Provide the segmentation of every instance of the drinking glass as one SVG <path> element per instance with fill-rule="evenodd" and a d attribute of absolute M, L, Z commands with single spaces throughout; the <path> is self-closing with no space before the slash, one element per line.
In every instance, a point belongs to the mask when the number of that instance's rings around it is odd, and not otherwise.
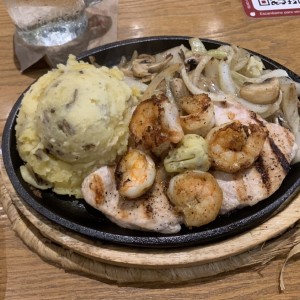
<path fill-rule="evenodd" d="M 41 46 L 55 46 L 64 44 L 77 38 L 85 32 L 88 26 L 88 22 L 85 10 L 85 0 L 4 0 L 8 12 L 16 27 L 16 32 L 27 44 Z"/>

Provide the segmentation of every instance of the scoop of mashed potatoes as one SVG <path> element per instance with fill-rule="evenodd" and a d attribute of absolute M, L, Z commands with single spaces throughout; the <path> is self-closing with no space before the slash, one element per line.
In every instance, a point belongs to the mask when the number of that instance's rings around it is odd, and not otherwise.
<path fill-rule="evenodd" d="M 97 167 L 115 162 L 116 156 L 121 154 L 127 149 L 128 133 L 128 126 L 134 101 L 130 87 L 123 80 L 123 73 L 116 68 L 96 67 L 88 63 L 76 61 L 75 56 L 70 56 L 66 65 L 58 65 L 57 69 L 50 71 L 34 83 L 24 96 L 17 120 L 16 131 L 18 152 L 25 163 L 21 171 L 25 180 L 31 184 L 35 182 L 37 187 L 44 188 L 52 187 L 55 193 L 73 195 L 78 198 L 82 197 L 80 189 L 83 178 Z"/>

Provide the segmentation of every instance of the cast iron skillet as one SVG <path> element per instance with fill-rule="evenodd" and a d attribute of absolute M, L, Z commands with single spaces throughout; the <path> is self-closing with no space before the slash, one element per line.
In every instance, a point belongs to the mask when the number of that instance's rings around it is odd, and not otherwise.
<path fill-rule="evenodd" d="M 5 126 L 3 135 L 2 148 L 4 164 L 13 186 L 21 198 L 41 215 L 62 226 L 89 237 L 106 242 L 139 247 L 163 248 L 188 246 L 214 242 L 239 234 L 260 224 L 269 218 L 287 204 L 299 190 L 300 182 L 300 163 L 293 165 L 291 169 L 278 191 L 270 197 L 254 206 L 235 211 L 229 214 L 220 216 L 213 222 L 205 226 L 190 230 L 183 227 L 179 233 L 168 235 L 130 230 L 119 227 L 111 222 L 99 212 L 84 203 L 71 197 L 58 195 L 48 190 L 42 192 L 42 198 L 37 197 L 20 175 L 19 167 L 23 164 L 16 149 L 15 126 L 16 118 L 23 95 L 21 95 L 10 113 Z M 167 36 L 127 40 L 109 44 L 89 51 L 82 54 L 79 59 L 87 61 L 89 56 L 94 56 L 100 65 L 112 66 L 117 64 L 123 55 L 130 58 L 134 50 L 143 53 L 154 54 L 182 44 L 189 46 L 188 41 L 189 37 Z M 272 60 L 256 53 L 251 52 L 261 57 L 267 68 L 278 68 L 285 69 L 293 80 L 300 81 L 299 76 Z M 210 40 L 202 39 L 207 49 L 216 48 L 225 43 Z"/>

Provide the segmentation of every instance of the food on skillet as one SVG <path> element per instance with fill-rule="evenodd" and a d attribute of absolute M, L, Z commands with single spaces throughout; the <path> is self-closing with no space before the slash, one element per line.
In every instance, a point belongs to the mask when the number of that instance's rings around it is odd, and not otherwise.
<path fill-rule="evenodd" d="M 85 201 L 95 208 L 101 211 L 108 219 L 122 227 L 132 229 L 154 231 L 167 234 L 179 232 L 181 228 L 182 217 L 170 202 L 165 192 L 165 185 L 166 175 L 163 169 L 159 168 L 156 173 L 155 180 L 150 191 L 134 199 L 121 196 L 116 184 L 115 171 L 113 167 L 104 166 L 87 176 L 83 182 L 82 188 Z M 146 180 L 142 177 L 135 177 L 132 181 L 143 184 Z M 134 167 L 129 171 L 134 172 Z"/>
<path fill-rule="evenodd" d="M 186 134 L 178 144 L 172 149 L 168 153 L 163 162 L 165 168 L 167 172 L 172 173 L 177 173 L 182 172 L 188 169 L 192 170 L 193 169 L 204 171 L 208 171 L 210 167 L 211 163 L 208 154 L 208 147 L 207 143 L 204 138 L 199 135 L 193 134 Z"/>
<path fill-rule="evenodd" d="M 201 226 L 213 221 L 217 216 L 248 205 L 252 205 L 268 197 L 278 189 L 289 170 L 291 164 L 299 161 L 299 153 L 297 144 L 300 144 L 298 104 L 299 85 L 288 78 L 288 74 L 283 70 L 267 70 L 260 58 L 243 49 L 233 46 L 224 45 L 212 50 L 206 50 L 200 39 L 190 39 L 190 50 L 183 45 L 155 55 L 133 53 L 131 60 L 123 58 L 117 68 L 124 73 L 124 80 L 139 101 L 132 111 L 134 97 L 127 96 L 129 121 L 123 123 L 126 139 L 113 158 L 105 162 L 99 159 L 88 171 L 82 185 L 82 195 L 85 201 L 101 212 L 118 225 L 127 228 L 165 233 L 174 233 L 180 231 L 182 223 L 188 227 Z M 59 160 L 64 158 L 48 148 L 47 155 Z"/>
<path fill-rule="evenodd" d="M 205 225 L 213 221 L 218 216 L 223 200 L 223 192 L 216 180 L 210 173 L 197 170 L 193 170 L 189 171 L 186 171 L 172 177 L 169 183 L 167 194 L 170 200 L 174 205 L 177 211 L 183 215 L 183 221 L 185 225 L 189 227 Z"/>
<path fill-rule="evenodd" d="M 298 148 L 295 142 L 295 138 L 290 130 L 274 123 L 267 122 L 257 114 L 247 110 L 237 103 L 224 103 L 220 102 L 215 104 L 216 127 L 211 130 L 206 137 L 208 144 L 209 152 L 212 162 L 212 173 L 223 191 L 223 203 L 220 213 L 223 214 L 237 208 L 255 204 L 260 201 L 267 198 L 277 190 L 290 169 L 290 164 L 296 153 Z M 216 138 L 216 131 L 218 134 Z"/>
<path fill-rule="evenodd" d="M 124 81 L 122 72 L 115 68 L 109 69 L 105 67 L 97 68 L 91 64 L 76 61 L 75 57 L 71 56 L 66 65 L 59 65 L 58 68 L 49 72 L 34 83 L 24 96 L 18 117 L 16 126 L 17 146 L 20 156 L 26 163 L 21 169 L 24 180 L 39 188 L 52 188 L 55 193 L 73 195 L 78 198 L 82 197 L 81 186 L 83 179 L 96 168 L 115 161 L 116 157 L 127 150 L 128 126 L 134 101 L 132 91 Z"/>
<path fill-rule="evenodd" d="M 84 182 L 82 189 L 84 199 L 95 208 L 99 210 L 116 223 L 127 228 L 137 228 L 147 230 L 152 230 L 163 233 L 179 231 L 180 227 L 174 225 L 174 218 L 178 225 L 183 223 L 188 227 L 205 225 L 214 220 L 217 216 L 248 205 L 253 205 L 269 196 L 278 189 L 289 170 L 291 160 L 295 155 L 297 148 L 294 137 L 290 130 L 274 123 L 270 123 L 264 120 L 256 114 L 242 107 L 239 103 L 217 102 L 214 107 L 216 121 L 214 126 L 204 138 L 195 134 L 187 134 L 177 144 L 173 143 L 173 148 L 169 143 L 165 146 L 175 132 L 177 137 L 176 126 L 171 122 L 163 124 L 170 130 L 164 131 L 159 127 L 146 126 L 145 132 L 139 136 L 146 135 L 144 139 L 140 138 L 137 142 L 129 145 L 140 149 L 133 148 L 128 151 L 145 151 L 143 160 L 137 161 L 125 154 L 120 161 L 121 166 L 128 160 L 125 167 L 120 168 L 117 163 L 117 171 L 110 170 L 109 183 L 103 174 L 104 167 L 90 174 Z M 157 183 L 150 188 L 144 189 L 144 194 L 136 193 L 136 197 L 131 193 L 129 197 L 122 192 L 123 187 L 127 185 L 132 187 L 139 186 L 141 191 L 154 175 L 152 160 L 158 161 L 157 170 L 161 168 L 162 158 L 164 158 L 165 172 L 170 173 L 161 181 L 166 187 L 158 192 Z M 148 105 L 148 100 L 138 104 L 133 116 L 143 107 L 141 111 L 145 113 L 145 105 Z M 164 149 L 167 154 L 158 153 L 156 149 Z M 174 217 L 174 208 L 177 212 L 182 219 Z M 175 206 L 166 205 L 166 198 Z M 138 124 L 149 124 L 149 122 L 142 122 L 140 117 Z M 134 141 L 136 137 L 135 132 L 130 131 Z M 142 114 L 147 116 L 152 118 L 152 114 Z M 157 121 L 161 117 L 157 113 Z M 153 96 L 150 100 L 157 101 Z M 201 155 L 201 159 L 196 158 Z"/>

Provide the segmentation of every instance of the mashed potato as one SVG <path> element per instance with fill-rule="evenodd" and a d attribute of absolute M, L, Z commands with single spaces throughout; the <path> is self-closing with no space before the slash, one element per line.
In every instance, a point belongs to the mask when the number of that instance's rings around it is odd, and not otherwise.
<path fill-rule="evenodd" d="M 66 65 L 61 65 L 40 78 L 25 94 L 17 119 L 16 131 L 17 139 L 17 146 L 20 156 L 27 163 L 20 169 L 25 180 L 33 185 L 34 181 L 37 187 L 44 188 L 52 187 L 55 193 L 73 195 L 77 198 L 81 197 L 81 184 L 85 176 L 99 166 L 112 163 L 117 155 L 121 154 L 126 150 L 128 138 L 128 127 L 134 102 L 131 90 L 123 80 L 123 74 L 116 68 L 97 67 L 84 62 L 77 62 L 74 56 L 70 56 Z"/>

